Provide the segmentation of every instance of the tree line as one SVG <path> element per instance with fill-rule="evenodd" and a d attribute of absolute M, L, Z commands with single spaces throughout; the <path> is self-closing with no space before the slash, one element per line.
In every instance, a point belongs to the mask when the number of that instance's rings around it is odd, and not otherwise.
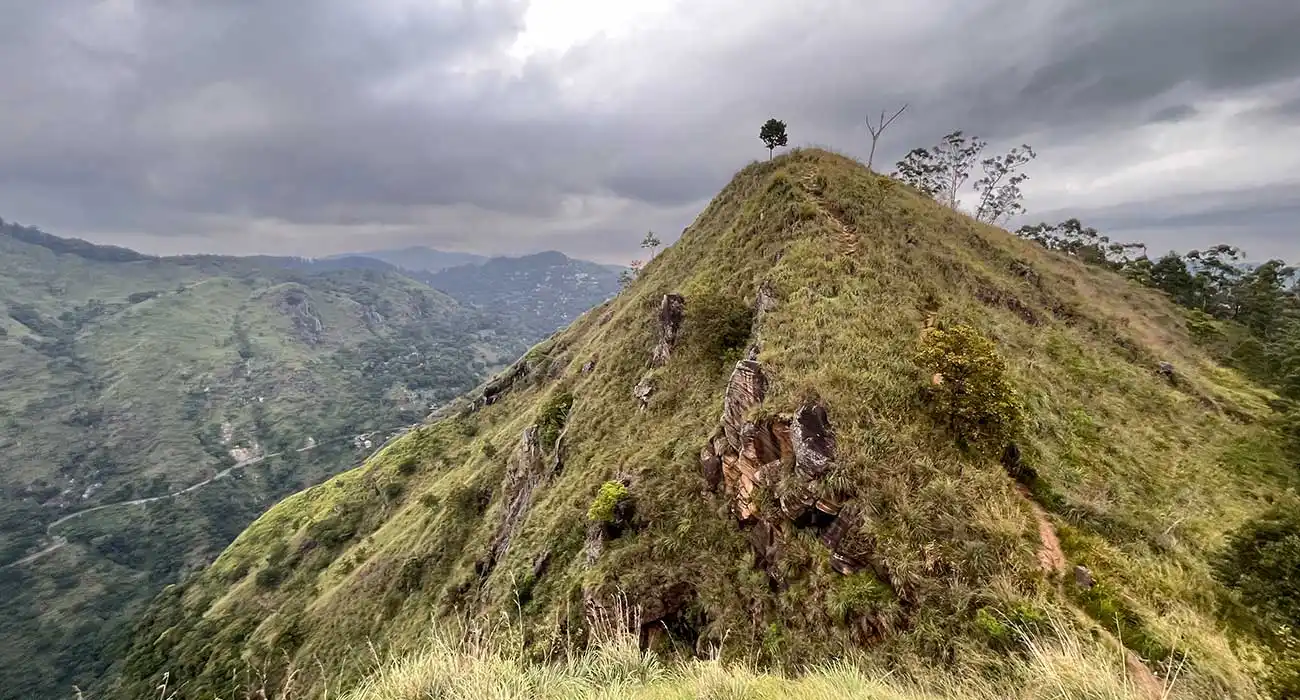
<path fill-rule="evenodd" d="M 1171 252 L 1152 260 L 1142 242 L 1117 242 L 1073 218 L 1057 224 L 1023 225 L 1015 234 L 1091 265 L 1112 270 L 1140 283 L 1165 292 L 1171 300 L 1191 311 L 1189 327 L 1199 340 L 1217 352 L 1220 359 L 1273 388 L 1285 398 L 1300 402 L 1300 279 L 1296 268 L 1277 258 L 1256 265 L 1248 264 L 1241 248 L 1226 244 L 1181 253 Z"/>

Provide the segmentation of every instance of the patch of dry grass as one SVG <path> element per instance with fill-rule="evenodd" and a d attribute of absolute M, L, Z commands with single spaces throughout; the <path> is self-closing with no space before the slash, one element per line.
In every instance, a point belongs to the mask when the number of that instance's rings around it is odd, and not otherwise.
<path fill-rule="evenodd" d="M 345 700 L 421 700 L 432 698 L 455 700 L 682 700 L 704 698 L 742 698 L 760 700 L 784 698 L 882 700 L 969 700 L 999 698 L 1007 700 L 1063 700 L 1073 698 L 1096 700 L 1161 700 L 1178 696 L 1176 680 L 1168 685 L 1141 687 L 1126 674 L 1123 659 L 1115 653 L 1063 633 L 1050 642 L 1026 638 L 1026 652 L 1003 677 L 979 679 L 945 674 L 941 667 L 910 674 L 882 670 L 864 661 L 840 661 L 816 666 L 795 675 L 777 675 L 740 663 L 726 663 L 717 658 L 669 663 L 640 649 L 635 631 L 627 626 L 602 629 L 597 643 L 580 652 L 572 652 L 551 663 L 530 662 L 522 653 L 518 638 L 507 625 L 443 627 L 417 652 L 389 661 L 341 697 Z"/>

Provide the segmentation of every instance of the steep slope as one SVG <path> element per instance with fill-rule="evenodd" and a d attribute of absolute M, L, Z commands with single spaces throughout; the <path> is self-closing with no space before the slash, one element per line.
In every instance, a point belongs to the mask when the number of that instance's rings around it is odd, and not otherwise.
<path fill-rule="evenodd" d="M 901 670 L 942 666 L 956 676 L 1002 677 L 1023 638 L 1056 635 L 1117 655 L 1122 644 L 1138 688 L 1177 678 L 1176 697 L 1254 697 L 1262 657 L 1250 636 L 1233 634 L 1210 567 L 1227 533 L 1297 482 L 1291 454 L 1274 427 L 1269 394 L 1217 365 L 1191 342 L 1180 312 L 1160 295 L 982 225 L 835 154 L 804 149 L 742 170 L 673 246 L 650 263 L 632 286 L 545 342 L 439 419 L 400 438 L 359 468 L 280 502 L 246 530 L 206 571 L 162 593 L 137 629 L 118 691 L 123 698 L 144 696 L 166 674 L 179 699 L 223 696 L 292 679 L 296 697 L 333 696 L 372 670 L 375 656 L 408 654 L 436 627 L 464 613 L 512 620 L 538 659 L 586 639 L 588 617 L 626 600 L 640 609 L 641 644 L 657 651 L 741 657 L 791 668 L 859 652 Z"/>
<path fill-rule="evenodd" d="M 64 697 L 73 682 L 89 690 L 119 652 L 134 614 L 180 572 L 204 566 L 264 509 L 283 496 L 352 466 L 388 435 L 423 418 L 431 408 L 480 382 L 486 370 L 523 350 L 526 336 L 409 278 L 390 272 L 342 270 L 319 274 L 291 272 L 241 259 L 211 257 L 161 258 L 60 238 L 15 225 L 4 225 L 0 235 L 0 443 L 4 456 L 0 503 L 0 698 Z"/>

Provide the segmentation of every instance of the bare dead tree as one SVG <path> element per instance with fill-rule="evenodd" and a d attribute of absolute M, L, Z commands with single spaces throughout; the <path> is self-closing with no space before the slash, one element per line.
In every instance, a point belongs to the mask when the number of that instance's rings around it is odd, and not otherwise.
<path fill-rule="evenodd" d="M 871 147 L 868 159 L 867 168 L 871 169 L 877 144 L 881 134 L 892 122 L 906 110 L 909 104 L 905 104 L 887 119 L 883 110 L 880 115 L 879 120 L 876 124 L 873 124 L 870 117 L 867 118 L 866 123 L 869 132 L 871 136 Z"/>

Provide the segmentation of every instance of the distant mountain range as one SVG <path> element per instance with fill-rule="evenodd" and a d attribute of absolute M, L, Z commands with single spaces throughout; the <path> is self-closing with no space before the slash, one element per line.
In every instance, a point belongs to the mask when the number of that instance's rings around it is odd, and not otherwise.
<path fill-rule="evenodd" d="M 135 615 L 160 588 L 206 563 L 272 502 L 351 466 L 396 427 L 421 421 L 431 407 L 461 393 L 617 290 L 617 271 L 556 253 L 494 259 L 424 249 L 314 258 L 284 256 L 155 256 L 58 236 L 0 220 L 0 503 L 0 698 L 62 697 L 72 683 L 94 695 Z M 399 269 L 384 257 L 436 267 L 437 260 L 462 264 L 433 270 Z"/>
<path fill-rule="evenodd" d="M 489 259 L 485 256 L 469 253 L 444 251 L 422 246 L 412 246 L 403 248 L 340 254 L 323 258 L 322 261 L 331 261 L 343 259 L 366 258 L 382 261 L 403 270 L 421 272 L 435 272 L 447 268 L 461 265 L 480 264 Z"/>
<path fill-rule="evenodd" d="M 614 295 L 619 287 L 618 279 L 624 268 L 571 258 L 555 250 L 515 257 L 485 257 L 467 253 L 447 252 L 425 247 L 409 247 L 400 249 L 343 254 L 318 259 L 261 257 L 257 259 L 287 268 L 308 270 L 367 269 L 405 274 L 445 293 L 463 304 L 507 316 L 512 327 L 524 330 L 530 338 L 539 340 L 596 304 Z"/>

